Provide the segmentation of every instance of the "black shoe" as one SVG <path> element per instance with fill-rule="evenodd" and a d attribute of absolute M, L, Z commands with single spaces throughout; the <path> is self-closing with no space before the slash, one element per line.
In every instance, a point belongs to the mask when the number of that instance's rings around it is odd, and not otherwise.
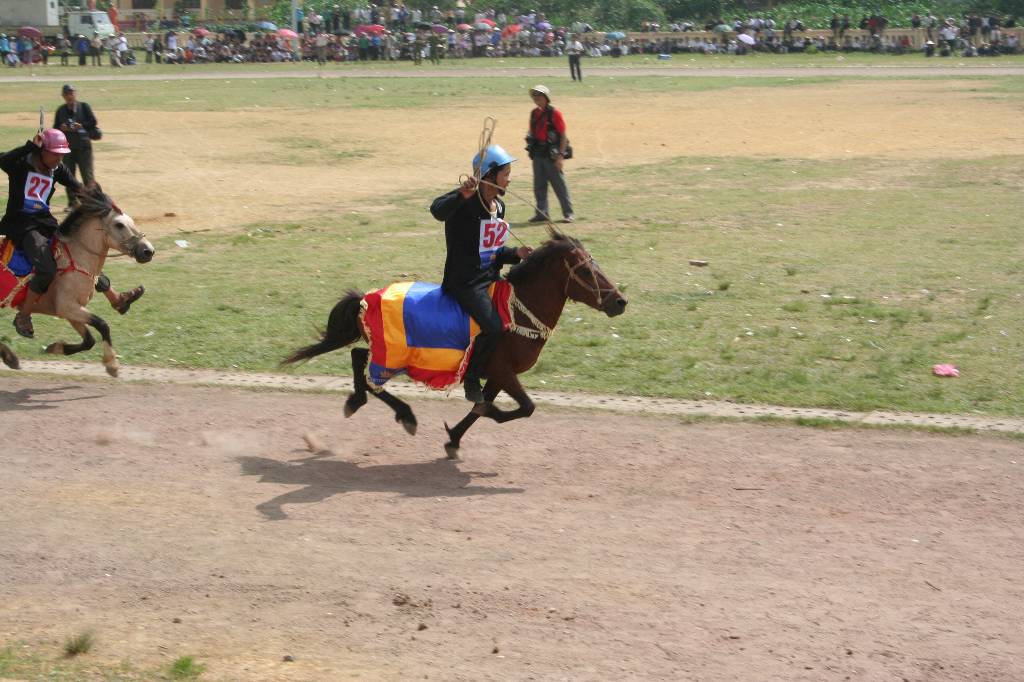
<path fill-rule="evenodd" d="M 17 333 L 21 336 L 27 338 L 34 338 L 34 328 L 31 320 L 31 316 L 27 315 L 22 316 L 19 312 L 14 318 L 13 325 Z"/>
<path fill-rule="evenodd" d="M 544 216 L 540 215 L 535 215 L 528 220 L 529 223 L 536 223 L 547 222 L 548 219 Z"/>
<path fill-rule="evenodd" d="M 469 401 L 475 404 L 483 403 L 484 399 L 480 381 L 475 378 L 466 378 L 464 381 L 465 398 Z"/>

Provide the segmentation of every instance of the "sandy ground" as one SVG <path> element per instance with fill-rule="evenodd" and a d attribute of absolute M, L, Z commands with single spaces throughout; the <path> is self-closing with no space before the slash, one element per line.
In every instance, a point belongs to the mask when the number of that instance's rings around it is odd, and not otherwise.
<path fill-rule="evenodd" d="M 425 202 L 467 172 L 485 114 L 499 119 L 495 141 L 519 152 L 530 105 L 524 91 L 523 102 L 500 98 L 487 110 L 452 102 L 426 109 L 264 110 L 255 107 L 229 112 L 106 111 L 99 92 L 87 97 L 100 116 L 107 138 L 97 146 L 97 178 L 146 232 L 157 236 L 181 231 L 233 228 L 262 221 L 299 221 L 343 211 L 372 212 L 398 194 L 424 197 Z M 644 95 L 642 103 L 625 99 L 616 107 L 603 98 L 573 96 L 570 83 L 555 84 L 555 102 L 567 115 L 576 156 L 569 167 L 569 176 L 582 169 L 615 168 L 682 156 L 774 156 L 835 160 L 863 156 L 907 159 L 908 164 L 945 158 L 983 157 L 1021 149 L 1020 102 L 996 93 L 979 91 L 979 81 L 876 79 L 784 87 L 744 87 L 718 91 Z M 334 163 L 300 165 L 281 161 L 291 135 L 313 139 L 322 131 L 354 131 L 349 135 L 332 133 L 332 146 L 360 154 Z M 529 166 L 522 166 L 513 178 L 513 189 L 531 197 Z M 0 116 L 0 125 L 34 129 L 31 114 Z M 513 197 L 509 216 L 525 216 L 531 209 Z"/>
<path fill-rule="evenodd" d="M 210 665 L 205 679 L 260 680 L 781 680 L 1018 680 L 1024 677 L 1020 528 L 1022 447 L 1012 440 L 876 431 L 832 431 L 748 425 L 716 425 L 545 408 L 527 422 L 477 425 L 464 440 L 463 462 L 441 460 L 442 421 L 457 419 L 466 410 L 462 401 L 414 401 L 422 427 L 416 438 L 406 436 L 381 404 L 372 403 L 350 421 L 340 417 L 340 397 L 104 382 L 71 383 L 8 375 L 0 391 L 6 445 L 0 451 L 0 642 L 20 640 L 55 652 L 66 635 L 91 627 L 98 633 L 92 659 L 159 665 L 187 653 Z"/>

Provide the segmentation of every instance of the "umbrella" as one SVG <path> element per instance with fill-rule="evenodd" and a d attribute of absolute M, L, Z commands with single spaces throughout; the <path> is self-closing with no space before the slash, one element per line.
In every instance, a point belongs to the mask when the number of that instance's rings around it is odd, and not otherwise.
<path fill-rule="evenodd" d="M 371 25 L 358 25 L 355 30 L 356 35 L 365 34 L 378 34 L 382 33 L 386 30 L 384 26 L 377 24 Z"/>
<path fill-rule="evenodd" d="M 519 33 L 522 29 L 521 25 L 517 24 L 511 24 L 506 26 L 502 32 L 502 35 L 506 37 Z"/>
<path fill-rule="evenodd" d="M 746 44 L 751 46 L 755 44 L 756 42 L 755 38 L 745 33 L 742 33 L 737 36 L 740 41 Z"/>
<path fill-rule="evenodd" d="M 436 24 L 432 26 L 433 32 L 438 33 L 446 33 L 448 29 L 446 25 Z"/>
<path fill-rule="evenodd" d="M 24 26 L 18 30 L 18 36 L 23 36 L 35 39 L 41 39 L 43 36 L 42 32 L 38 29 L 34 27 L 30 26 Z"/>
<path fill-rule="evenodd" d="M 427 30 L 432 28 L 432 24 L 428 22 L 421 21 L 415 23 L 414 28 Z"/>
<path fill-rule="evenodd" d="M 196 35 L 200 37 L 204 37 L 212 33 L 208 29 L 201 27 L 196 28 L 192 32 Z"/>
<path fill-rule="evenodd" d="M 298 35 L 295 31 L 286 28 L 282 28 L 277 30 L 277 35 L 282 38 L 289 39 L 297 39 Z"/>
<path fill-rule="evenodd" d="M 535 25 L 538 30 L 549 30 L 553 27 L 550 23 L 545 21 L 546 22 L 541 22 Z"/>
<path fill-rule="evenodd" d="M 276 31 L 278 27 L 274 23 L 267 21 L 262 21 L 257 24 L 258 28 L 265 31 Z"/>
<path fill-rule="evenodd" d="M 724 33 L 733 32 L 733 27 L 723 23 L 715 26 L 713 30 L 717 32 Z"/>
<path fill-rule="evenodd" d="M 456 26 L 457 29 L 461 31 L 465 31 L 472 30 L 473 26 L 465 23 L 461 23 Z"/>
<path fill-rule="evenodd" d="M 495 21 L 487 18 L 483 18 L 478 21 L 478 23 L 481 23 L 486 24 L 491 27 L 495 27 L 496 23 Z"/>
<path fill-rule="evenodd" d="M 621 31 L 613 31 L 605 34 L 606 39 L 613 40 L 621 40 L 625 38 L 626 34 Z"/>
<path fill-rule="evenodd" d="M 488 31 L 492 30 L 492 26 L 482 21 L 475 24 L 475 30 L 482 31 Z"/>

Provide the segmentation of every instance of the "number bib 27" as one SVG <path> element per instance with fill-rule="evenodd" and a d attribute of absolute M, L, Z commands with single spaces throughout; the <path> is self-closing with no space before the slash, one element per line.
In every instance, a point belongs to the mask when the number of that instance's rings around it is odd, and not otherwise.
<path fill-rule="evenodd" d="M 52 177 L 35 172 L 29 172 L 25 183 L 23 212 L 32 214 L 43 212 L 48 210 L 48 201 L 53 182 Z"/>
<path fill-rule="evenodd" d="M 482 267 L 489 267 L 494 261 L 498 252 L 506 243 L 509 233 L 509 224 L 503 220 L 496 218 L 488 218 L 480 220 L 480 235 L 479 250 Z"/>

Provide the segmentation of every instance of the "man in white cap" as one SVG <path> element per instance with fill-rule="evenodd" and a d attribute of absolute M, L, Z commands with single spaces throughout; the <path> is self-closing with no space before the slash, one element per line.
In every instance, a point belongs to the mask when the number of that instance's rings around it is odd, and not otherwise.
<path fill-rule="evenodd" d="M 566 126 L 562 113 L 551 105 L 550 91 L 545 85 L 536 85 L 529 91 L 535 105 L 530 115 L 527 142 L 527 150 L 533 163 L 533 177 L 534 194 L 538 213 L 531 218 L 529 222 L 544 222 L 549 220 L 548 201 L 548 184 L 550 184 L 560 204 L 564 222 L 569 223 L 574 221 L 573 209 L 563 172 L 563 164 L 568 155 L 568 139 L 566 135 Z"/>

